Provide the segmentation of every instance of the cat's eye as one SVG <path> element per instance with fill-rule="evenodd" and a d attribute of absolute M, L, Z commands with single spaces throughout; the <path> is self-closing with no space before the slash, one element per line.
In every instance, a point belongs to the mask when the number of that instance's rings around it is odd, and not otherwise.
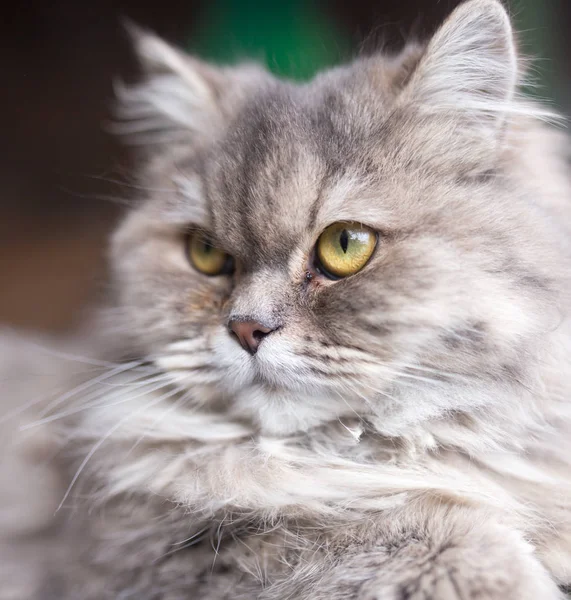
<path fill-rule="evenodd" d="M 367 226 L 352 222 L 339 222 L 331 225 L 324 230 L 317 241 L 315 256 L 317 269 L 325 275 L 333 279 L 344 278 L 357 273 L 365 267 L 374 252 L 377 242 L 377 233 Z"/>
<path fill-rule="evenodd" d="M 204 232 L 196 231 L 188 235 L 187 240 L 187 253 L 189 260 L 196 270 L 206 275 L 213 276 L 231 274 L 234 270 L 234 262 L 231 256 L 214 246 Z"/>

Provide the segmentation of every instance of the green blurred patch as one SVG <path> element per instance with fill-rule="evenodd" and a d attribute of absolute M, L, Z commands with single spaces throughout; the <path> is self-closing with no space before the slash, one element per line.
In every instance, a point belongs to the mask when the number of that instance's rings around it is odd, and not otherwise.
<path fill-rule="evenodd" d="M 276 1 L 264 0 L 211 0 L 203 9 L 191 32 L 189 50 L 207 59 L 220 63 L 232 63 L 242 59 L 254 59 L 262 62 L 277 75 L 299 79 L 307 79 L 320 69 L 336 64 L 350 55 L 350 44 L 347 35 L 339 29 L 328 13 L 316 2 L 305 0 Z"/>
<path fill-rule="evenodd" d="M 319 70 L 346 60 L 352 53 L 350 36 L 332 16 L 325 0 L 209 0 L 204 3 L 189 35 L 189 50 L 205 59 L 224 64 L 231 64 L 243 59 L 253 59 L 263 63 L 277 75 L 298 79 L 308 79 Z M 532 63 L 530 93 L 543 98 L 555 100 L 556 104 L 565 105 L 566 91 L 562 77 L 562 53 L 558 43 L 558 25 L 555 21 L 556 8 L 559 2 L 567 2 L 571 0 L 503 0 L 508 4 L 517 29 L 521 32 L 522 49 L 525 54 L 536 59 Z M 426 0 L 427 5 L 440 0 Z"/>
<path fill-rule="evenodd" d="M 559 67 L 557 60 L 559 53 L 557 37 L 557 29 L 554 22 L 557 0 L 512 0 L 512 17 L 520 38 L 520 50 L 531 59 L 530 74 L 531 86 L 527 92 L 544 99 L 558 100 L 561 92 L 558 79 Z"/>

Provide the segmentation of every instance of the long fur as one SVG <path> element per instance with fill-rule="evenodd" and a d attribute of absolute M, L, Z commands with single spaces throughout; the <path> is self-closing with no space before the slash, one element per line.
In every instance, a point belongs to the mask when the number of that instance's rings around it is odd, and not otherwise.
<path fill-rule="evenodd" d="M 567 140 L 543 122 L 550 112 L 520 97 L 516 86 L 523 76 L 508 16 L 496 0 L 471 0 L 460 6 L 426 45 L 411 44 L 398 56 L 374 56 L 322 74 L 303 86 L 279 81 L 255 66 L 218 69 L 190 58 L 145 32 L 135 31 L 138 49 L 149 73 L 144 83 L 120 89 L 120 130 L 148 149 L 139 184 L 148 196 L 126 216 L 111 241 L 112 293 L 91 327 L 66 346 L 7 337 L 2 347 L 10 359 L 11 385 L 4 385 L 4 506 L 20 505 L 22 518 L 0 521 L 0 559 L 11 552 L 9 598 L 153 599 L 432 599 L 549 600 L 563 597 L 557 586 L 571 585 L 571 407 L 569 403 L 571 332 L 568 318 L 571 216 Z M 376 253 L 362 272 L 339 282 L 308 274 L 315 240 L 328 225 L 341 220 L 364 223 L 380 232 Z M 183 251 L 187 232 L 201 228 L 240 265 L 234 277 L 206 277 L 193 269 Z M 227 330 L 236 315 L 274 324 L 276 331 L 263 340 L 255 357 L 246 353 Z M 43 503 L 28 502 L 39 494 L 9 474 L 42 468 Z M 44 384 L 22 389 L 21 362 L 47 373 Z"/>

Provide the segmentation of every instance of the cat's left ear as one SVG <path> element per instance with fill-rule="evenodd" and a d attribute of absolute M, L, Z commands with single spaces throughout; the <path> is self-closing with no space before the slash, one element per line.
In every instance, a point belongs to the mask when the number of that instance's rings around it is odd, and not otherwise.
<path fill-rule="evenodd" d="M 126 27 L 141 65 L 144 77 L 143 81 L 134 85 L 116 84 L 116 93 L 118 104 L 116 112 L 119 121 L 114 128 L 117 133 L 127 135 L 133 141 L 143 143 L 160 143 L 182 138 L 187 139 L 212 138 L 227 122 L 230 117 L 240 106 L 245 95 L 259 80 L 263 80 L 266 75 L 264 71 L 255 65 L 246 65 L 230 68 L 218 68 L 186 54 L 152 33 L 131 23 L 126 23 Z"/>
<path fill-rule="evenodd" d="M 510 112 L 515 108 L 514 97 L 518 82 L 518 63 L 513 33 L 510 20 L 503 6 L 496 0 L 468 0 L 459 6 L 435 34 L 409 79 L 400 97 L 400 105 L 414 105 L 421 113 L 449 115 L 460 119 L 483 139 L 497 139 Z"/>

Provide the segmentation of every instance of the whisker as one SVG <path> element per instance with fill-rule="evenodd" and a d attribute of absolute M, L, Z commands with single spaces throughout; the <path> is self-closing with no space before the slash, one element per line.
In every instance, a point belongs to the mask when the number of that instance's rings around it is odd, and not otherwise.
<path fill-rule="evenodd" d="M 114 184 L 131 189 L 142 191 L 157 193 L 169 192 L 170 193 L 177 193 L 177 189 L 167 188 L 155 188 L 144 186 L 134 183 L 106 177 L 90 174 L 84 174 L 83 176 L 91 179 L 98 180 Z"/>
<path fill-rule="evenodd" d="M 468 376 L 461 374 L 428 367 L 422 365 L 398 362 L 392 364 L 408 369 L 410 369 L 428 373 L 433 373 L 442 377 L 453 379 L 460 381 L 470 382 L 472 380 Z"/>
<path fill-rule="evenodd" d="M 133 362 L 123 364 L 108 371 L 77 386 L 60 397 L 48 405 L 39 415 L 43 416 L 67 400 L 97 384 L 97 383 L 102 382 L 109 378 L 128 370 L 137 365 L 140 364 L 140 361 L 131 361 Z"/>
<path fill-rule="evenodd" d="M 91 387 L 100 381 L 117 374 L 125 370 L 131 369 L 134 365 L 137 366 L 141 364 L 141 361 L 133 361 L 126 364 L 125 369 L 122 364 L 108 373 L 104 373 L 67 391 L 61 396 L 51 402 L 40 412 L 39 417 L 43 416 L 47 414 L 57 406 L 81 392 Z M 29 409 L 43 402 L 47 401 L 49 397 L 54 395 L 56 391 L 33 399 L 5 414 L 0 419 L 0 425 L 24 413 Z"/>
<path fill-rule="evenodd" d="M 199 356 L 197 352 L 189 355 L 179 354 L 158 357 L 155 361 L 160 368 L 166 370 L 196 370 L 194 371 L 203 370 L 210 370 L 215 368 L 214 365 L 204 361 L 204 358 Z M 195 364 L 192 364 L 192 359 L 195 359 Z"/>
<path fill-rule="evenodd" d="M 0 419 L 0 425 L 4 424 L 11 419 L 16 417 L 24 413 L 29 409 L 38 404 L 46 400 L 46 396 L 42 396 L 31 400 L 22 405 L 17 407 L 10 411 L 4 414 Z"/>
<path fill-rule="evenodd" d="M 364 421 L 362 416 L 354 409 L 343 395 L 337 390 L 333 389 L 334 393 L 336 393 L 347 406 L 355 415 L 362 424 Z M 350 431 L 350 429 L 338 419 L 342 426 L 346 428 L 346 429 Z M 367 405 L 369 405 L 367 399 L 363 398 L 363 399 Z"/>
<path fill-rule="evenodd" d="M 179 542 L 175 542 L 171 545 L 178 547 L 172 549 L 158 557 L 154 562 L 155 563 L 160 560 L 175 553 L 193 546 L 201 542 L 205 539 L 206 535 L 211 529 L 210 525 L 208 525 L 191 536 L 185 540 Z"/>
<path fill-rule="evenodd" d="M 140 437 L 139 437 L 128 451 L 126 456 L 129 456 L 140 444 L 149 433 L 153 431 L 160 422 L 169 414 L 174 411 L 178 409 L 188 401 L 192 396 L 192 392 L 188 392 L 184 394 L 178 399 L 169 407 L 156 419 L 146 429 Z"/>
<path fill-rule="evenodd" d="M 141 407 L 135 411 L 128 414 L 117 422 L 91 449 L 80 464 L 65 493 L 55 512 L 57 513 L 62 507 L 78 479 L 81 473 L 89 461 L 97 451 L 128 419 L 133 417 L 147 409 L 158 404 L 164 400 L 179 392 L 176 390 L 168 394 L 155 398 L 150 402 Z"/>
<path fill-rule="evenodd" d="M 73 361 L 96 366 L 105 367 L 117 367 L 124 363 L 106 361 L 80 355 L 75 355 L 43 346 L 36 342 L 30 342 L 30 344 L 48 355 L 66 360 Z M 147 361 L 142 360 L 138 361 L 139 365 L 142 365 Z"/>
<path fill-rule="evenodd" d="M 435 385 L 442 385 L 442 380 L 440 379 L 419 376 L 400 371 L 394 371 L 397 379 L 404 377 L 412 380 L 419 381 Z"/>
<path fill-rule="evenodd" d="M 147 389 L 140 393 L 133 395 L 128 394 L 127 392 L 122 395 L 127 397 L 115 402 L 96 404 L 91 403 L 82 405 L 66 411 L 23 425 L 19 430 L 23 431 L 43 425 L 90 409 L 116 406 L 130 402 L 135 399 L 150 393 L 154 392 L 170 385 L 170 381 L 167 376 L 161 376 L 147 382 L 135 384 L 137 389 L 161 381 L 161 384 L 150 389 Z"/>
<path fill-rule="evenodd" d="M 363 385 L 375 393 L 380 394 L 384 396 L 390 400 L 395 401 L 395 398 L 388 393 L 386 391 L 374 388 L 371 386 L 366 384 L 362 381 L 353 383 L 355 384 L 349 387 L 351 392 L 359 396 L 369 407 L 373 412 L 373 414 L 377 415 L 377 410 L 371 403 L 369 399 L 368 399 L 357 390 L 357 385 Z"/>
<path fill-rule="evenodd" d="M 216 546 L 214 546 L 213 541 L 215 541 L 211 539 L 211 545 L 214 552 L 213 560 L 211 568 L 213 572 L 217 558 L 218 558 L 222 537 L 222 530 L 225 521 L 225 517 L 220 520 L 216 533 Z"/>
<path fill-rule="evenodd" d="M 207 353 L 211 352 L 211 348 L 205 346 L 205 340 L 201 337 L 192 339 L 184 338 L 171 343 L 166 347 L 166 352 L 187 352 L 196 350 L 197 348 Z"/>

